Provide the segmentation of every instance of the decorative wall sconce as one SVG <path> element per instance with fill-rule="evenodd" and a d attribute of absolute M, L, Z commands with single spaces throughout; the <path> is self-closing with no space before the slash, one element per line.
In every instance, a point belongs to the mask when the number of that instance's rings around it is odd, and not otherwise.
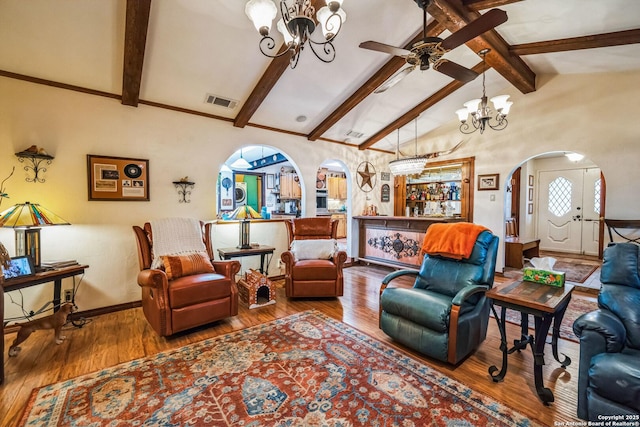
<path fill-rule="evenodd" d="M 182 178 L 178 181 L 172 181 L 178 193 L 182 197 L 179 199 L 179 203 L 190 203 L 190 200 L 187 199 L 187 195 L 191 196 L 191 188 L 192 190 L 196 182 L 189 181 L 187 176 Z"/>
<path fill-rule="evenodd" d="M 38 175 L 48 170 L 42 164 L 44 161 L 49 166 L 54 158 L 54 157 L 48 154 L 45 150 L 34 145 L 33 144 L 30 148 L 14 154 L 19 158 L 20 163 L 26 161 L 30 163 L 24 166 L 24 170 L 28 172 L 31 171 L 35 174 L 33 178 L 27 177 L 24 179 L 28 182 L 37 182 L 44 183 L 46 180 Z"/>

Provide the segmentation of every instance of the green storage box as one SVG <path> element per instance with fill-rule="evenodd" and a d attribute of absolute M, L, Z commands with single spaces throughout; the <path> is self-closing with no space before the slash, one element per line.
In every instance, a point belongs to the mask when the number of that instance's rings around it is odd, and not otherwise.
<path fill-rule="evenodd" d="M 565 272 L 559 272 L 543 270 L 527 267 L 523 271 L 523 280 L 558 287 L 564 286 L 565 280 Z"/>

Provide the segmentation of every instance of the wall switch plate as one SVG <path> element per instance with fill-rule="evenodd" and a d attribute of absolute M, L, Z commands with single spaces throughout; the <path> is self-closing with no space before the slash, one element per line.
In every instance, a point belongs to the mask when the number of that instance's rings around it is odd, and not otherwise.
<path fill-rule="evenodd" d="M 67 302 L 72 302 L 72 296 L 73 298 L 72 290 L 68 289 L 67 289 L 65 290 L 64 291 L 64 301 Z"/>
<path fill-rule="evenodd" d="M 490 201 L 494 201 L 496 200 L 496 196 L 492 194 L 491 196 L 490 194 Z"/>

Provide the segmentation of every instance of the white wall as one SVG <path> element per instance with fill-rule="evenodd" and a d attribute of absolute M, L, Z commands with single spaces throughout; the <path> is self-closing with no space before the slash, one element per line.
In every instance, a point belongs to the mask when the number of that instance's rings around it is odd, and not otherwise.
<path fill-rule="evenodd" d="M 343 159 L 345 166 L 353 172 L 364 159 L 372 162 L 379 171 L 386 164 L 388 155 L 319 141 L 313 142 L 295 136 L 248 127 L 244 129 L 235 128 L 230 123 L 141 105 L 137 108 L 124 106 L 115 100 L 0 77 L 0 181 L 6 177 L 15 165 L 16 171 L 5 185 L 10 198 L 3 201 L 0 210 L 25 201 L 40 203 L 73 225 L 42 228 L 42 259 L 74 259 L 89 264 L 76 301 L 81 311 L 133 301 L 141 297 L 136 280 L 138 264 L 135 240 L 131 226 L 161 217 L 184 216 L 213 221 L 216 215 L 216 180 L 221 165 L 236 150 L 245 145 L 266 145 L 279 149 L 298 169 L 303 186 L 303 216 L 315 216 L 315 181 L 318 168 L 327 159 Z M 150 181 L 150 202 L 88 201 L 86 154 L 149 159 Z M 42 147 L 55 158 L 44 174 L 45 183 L 29 183 L 24 180 L 27 175 L 14 153 L 24 150 L 33 144 Z M 273 222 L 267 232 L 262 224 L 252 225 L 251 240 L 278 247 L 271 266 L 275 270 L 280 253 L 286 248 L 286 233 L 283 222 Z M 379 191 L 364 194 L 352 184 L 349 189 L 350 203 L 349 212 L 361 212 L 369 196 L 377 199 L 382 212 L 392 212 L 392 202 L 386 208 L 379 203 Z M 237 224 L 217 225 L 213 239 L 214 247 L 236 246 L 238 242 Z M 52 295 L 51 286 L 39 286 L 23 291 L 27 310 L 39 307 Z M 186 175 L 196 183 L 188 203 L 181 203 L 172 182 Z M 15 254 L 13 229 L 1 228 L 0 239 L 11 254 Z M 9 300 L 22 298 L 16 291 L 5 297 L 6 317 L 18 315 L 21 310 Z M 258 258 L 242 259 L 243 267 L 257 267 Z M 62 287 L 71 286 L 68 279 Z"/>
<path fill-rule="evenodd" d="M 393 203 L 380 203 L 379 186 L 370 193 L 362 193 L 355 184 L 355 171 L 362 160 L 372 161 L 377 171 L 388 171 L 386 165 L 394 156 L 271 132 L 249 127 L 240 130 L 229 123 L 145 106 L 127 107 L 114 100 L 0 77 L 0 179 L 4 179 L 14 165 L 17 171 L 5 185 L 10 197 L 0 207 L 4 210 L 13 203 L 28 201 L 40 203 L 73 224 L 42 229 L 42 258 L 74 258 L 89 265 L 77 301 L 82 311 L 137 300 L 141 294 L 135 281 L 138 269 L 135 242 L 131 226 L 156 218 L 175 216 L 189 216 L 209 221 L 215 217 L 215 182 L 221 163 L 243 145 L 265 144 L 281 150 L 298 169 L 303 187 L 303 215 L 315 215 L 315 180 L 317 169 L 325 159 L 344 159 L 349 181 L 349 213 L 357 216 L 368 203 L 378 204 L 381 214 L 393 214 Z M 464 138 L 468 141 L 456 152 L 439 160 L 475 156 L 476 174 L 499 173 L 501 190 L 475 192 L 474 221 L 489 227 L 503 239 L 506 179 L 519 164 L 541 153 L 560 150 L 580 152 L 602 169 L 607 185 L 607 218 L 637 218 L 640 214 L 640 203 L 635 186 L 640 180 L 638 168 L 640 125 L 635 116 L 640 106 L 640 71 L 615 74 L 541 76 L 537 92 L 526 95 L 511 92 L 514 103 L 506 130 L 499 132 L 488 130 L 482 135 L 461 136 L 454 121 L 420 140 L 420 153 L 446 150 Z M 150 202 L 104 202 L 87 200 L 86 154 L 107 155 L 150 159 Z M 44 148 L 56 158 L 44 175 L 45 184 L 24 182 L 25 173 L 14 154 L 33 144 Z M 178 203 L 178 196 L 171 182 L 186 175 L 196 183 L 189 204 Z M 25 297 L 34 307 L 51 296 L 51 287 L 41 286 L 25 292 Z M 281 229 L 272 234 L 265 231 L 263 244 L 283 245 L 284 237 Z M 237 243 L 237 229 L 220 233 L 222 241 L 215 242 L 229 247 Z M 0 229 L 0 240 L 14 254 L 12 229 Z M 6 316 L 12 316 L 19 312 L 6 295 L 5 301 Z M 497 269 L 503 269 L 504 255 L 501 249 Z M 358 237 L 354 229 L 348 233 L 352 239 Z M 20 296 L 13 292 L 10 297 L 16 299 Z"/>

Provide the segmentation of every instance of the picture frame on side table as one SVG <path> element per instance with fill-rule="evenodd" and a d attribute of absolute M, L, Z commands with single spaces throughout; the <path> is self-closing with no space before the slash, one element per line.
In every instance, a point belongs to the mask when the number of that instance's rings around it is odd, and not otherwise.
<path fill-rule="evenodd" d="M 141 159 L 94 155 L 87 155 L 88 201 L 149 201 L 149 159 Z"/>
<path fill-rule="evenodd" d="M 486 174 L 484 175 L 478 175 L 478 188 L 477 186 L 478 191 L 493 190 L 499 190 L 499 174 Z"/>

